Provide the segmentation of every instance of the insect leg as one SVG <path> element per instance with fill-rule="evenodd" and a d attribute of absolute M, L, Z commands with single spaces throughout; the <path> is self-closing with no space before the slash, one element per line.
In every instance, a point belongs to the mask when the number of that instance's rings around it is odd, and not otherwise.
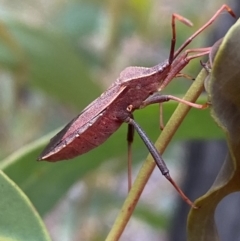
<path fill-rule="evenodd" d="M 159 114 L 160 124 L 159 122 L 160 126 L 160 130 L 163 130 L 165 125 L 164 124 L 163 109 L 163 103 L 160 102 L 159 105 Z"/>
<path fill-rule="evenodd" d="M 183 199 L 186 202 L 191 206 L 194 208 L 198 208 L 193 204 L 193 202 L 189 200 L 189 198 L 185 195 L 181 189 L 174 181 L 171 177 L 169 173 L 169 171 L 164 161 L 154 145 L 151 141 L 147 136 L 146 134 L 141 128 L 135 120 L 130 117 L 129 116 L 126 120 L 125 118 L 125 122 L 132 125 L 136 130 L 151 154 L 161 172 L 165 177 L 172 184 Z"/>
<path fill-rule="evenodd" d="M 175 77 L 176 78 L 185 78 L 189 80 L 193 81 L 196 79 L 191 76 L 187 74 L 182 73 L 178 73 Z"/>
<path fill-rule="evenodd" d="M 185 104 L 198 109 L 204 109 L 208 107 L 210 105 L 207 103 L 203 104 L 199 104 L 193 103 L 177 97 L 170 95 L 163 95 L 159 92 L 157 92 L 155 93 L 149 97 L 144 101 L 142 103 L 141 108 L 143 108 L 151 104 L 160 103 L 166 102 L 172 100 Z"/>
<path fill-rule="evenodd" d="M 134 137 L 134 129 L 133 125 L 129 124 L 128 125 L 127 139 L 128 145 L 128 191 L 130 191 L 132 183 L 132 145 Z"/>

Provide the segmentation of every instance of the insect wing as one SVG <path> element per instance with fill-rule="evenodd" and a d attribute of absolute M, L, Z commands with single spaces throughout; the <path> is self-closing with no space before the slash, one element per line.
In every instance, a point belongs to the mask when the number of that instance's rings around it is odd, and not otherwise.
<path fill-rule="evenodd" d="M 91 103 L 76 117 L 69 123 L 57 134 L 51 139 L 49 143 L 40 155 L 38 159 L 39 161 L 50 155 L 59 151 L 64 147 L 70 143 L 75 139 L 76 135 L 81 135 L 82 132 L 88 128 L 88 123 L 95 121 L 99 118 L 101 113 L 121 94 L 126 87 L 127 86 L 122 86 L 117 84 L 113 84 L 110 88 L 99 97 Z"/>

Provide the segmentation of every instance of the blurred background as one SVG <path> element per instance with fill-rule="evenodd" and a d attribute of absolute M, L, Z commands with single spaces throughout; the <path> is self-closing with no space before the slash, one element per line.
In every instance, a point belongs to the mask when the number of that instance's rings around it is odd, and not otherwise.
<path fill-rule="evenodd" d="M 127 194 L 127 164 L 126 124 L 118 132 L 99 148 L 74 160 L 57 163 L 38 163 L 34 161 L 49 139 L 56 133 L 56 129 L 66 124 L 88 104 L 102 93 L 115 80 L 123 69 L 128 66 L 153 66 L 168 58 L 171 38 L 171 14 L 175 12 L 186 17 L 194 23 L 192 29 L 177 22 L 177 47 L 209 19 L 223 3 L 228 4 L 239 17 L 240 3 L 235 0 L 224 1 L 220 0 L 210 1 L 124 0 L 120 1 L 72 0 L 31 0 L 16 1 L 0 0 L 0 147 L 1 160 L 8 160 L 17 150 L 37 144 L 36 152 L 22 164 L 16 157 L 16 166 L 6 172 L 23 190 L 29 197 L 43 218 L 53 240 L 59 241 L 90 240 L 104 240 Z M 227 152 L 223 134 L 211 119 L 209 111 L 191 110 L 189 118 L 180 128 L 173 143 L 169 147 L 164 156 L 173 177 L 193 200 L 205 193 L 214 181 Z M 185 228 L 189 207 L 178 197 L 176 192 L 162 176 L 156 169 L 144 191 L 136 210 L 120 240 L 180 240 L 186 240 Z M 211 46 L 215 41 L 221 38 L 235 20 L 225 12 L 210 27 L 194 40 L 190 47 L 195 48 Z M 239 240 L 239 233 L 234 225 L 224 225 L 223 217 L 236 224 L 235 212 L 229 212 L 229 207 L 234 208 L 239 202 L 239 196 L 232 198 L 232 204 L 221 204 L 216 217 L 222 240 Z M 158 105 L 136 112 L 135 118 L 154 142 L 160 133 Z M 133 175 L 136 176 L 147 154 L 146 148 L 136 135 L 136 141 L 133 145 Z M 182 96 L 192 82 L 183 78 L 172 82 L 165 92 L 173 95 Z M 198 60 L 193 60 L 183 72 L 195 77 L 201 68 Z M 166 103 L 164 107 L 165 123 L 176 107 L 176 103 Z M 203 103 L 207 99 L 206 95 L 202 97 Z"/>

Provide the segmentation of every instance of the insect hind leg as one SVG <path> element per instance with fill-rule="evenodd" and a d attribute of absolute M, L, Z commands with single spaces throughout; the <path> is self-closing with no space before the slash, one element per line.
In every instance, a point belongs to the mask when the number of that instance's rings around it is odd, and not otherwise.
<path fill-rule="evenodd" d="M 156 164 L 160 170 L 161 172 L 165 177 L 174 187 L 186 203 L 187 203 L 192 207 L 196 209 L 197 208 L 189 198 L 185 195 L 181 189 L 175 182 L 170 175 L 169 171 L 164 161 L 154 145 L 151 141 L 147 136 L 146 134 L 139 125 L 133 118 L 129 117 L 123 121 L 133 126 L 135 130 L 136 130 L 146 146 L 151 154 Z"/>

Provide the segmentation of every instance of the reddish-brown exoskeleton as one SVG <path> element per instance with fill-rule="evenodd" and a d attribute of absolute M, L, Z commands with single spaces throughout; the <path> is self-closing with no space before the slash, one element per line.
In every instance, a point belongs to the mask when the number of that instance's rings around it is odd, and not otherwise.
<path fill-rule="evenodd" d="M 180 194 L 185 201 L 192 206 L 194 206 L 192 202 L 186 197 L 171 177 L 165 163 L 157 150 L 141 128 L 133 118 L 133 111 L 153 103 L 158 103 L 173 100 L 179 101 L 197 108 L 205 108 L 207 105 L 199 105 L 194 103 L 190 103 L 173 96 L 167 95 L 161 95 L 158 91 L 163 89 L 173 78 L 181 75 L 180 71 L 188 64 L 190 60 L 204 55 L 208 54 L 211 48 L 204 48 L 187 50 L 181 54 L 184 48 L 199 34 L 216 19 L 216 18 L 223 10 L 227 10 L 232 16 L 235 16 L 231 9 L 227 5 L 223 5 L 207 23 L 196 32 L 175 52 L 176 33 L 175 26 L 175 20 L 177 19 L 190 26 L 191 22 L 177 14 L 172 14 L 172 40 L 169 58 L 165 61 L 151 68 L 139 67 L 129 67 L 122 71 L 118 79 L 99 97 L 89 105 L 74 119 L 52 139 L 38 159 L 53 162 L 66 159 L 70 159 L 87 152 L 100 145 L 105 141 L 124 123 L 128 123 L 128 144 L 132 143 L 134 129 L 136 130 L 149 150 L 161 172 L 172 184 Z M 189 52 L 194 54 L 189 56 Z"/>

